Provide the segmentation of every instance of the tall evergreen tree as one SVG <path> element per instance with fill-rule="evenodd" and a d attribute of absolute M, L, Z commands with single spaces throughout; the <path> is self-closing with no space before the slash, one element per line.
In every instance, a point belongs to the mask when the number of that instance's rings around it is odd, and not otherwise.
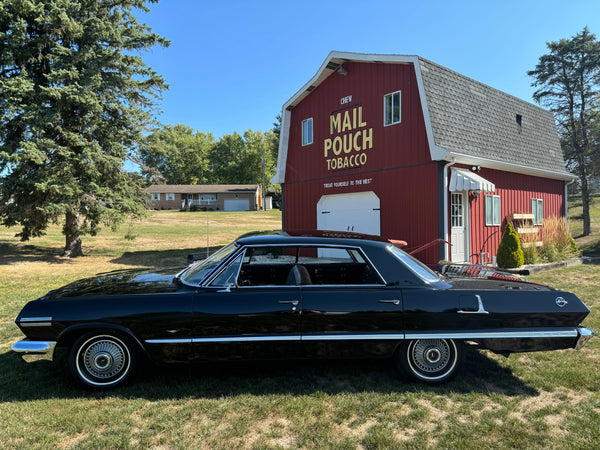
<path fill-rule="evenodd" d="M 589 235 L 591 231 L 590 213 L 589 209 L 590 201 L 588 182 L 598 156 L 593 142 L 594 130 L 599 127 L 594 119 L 598 112 L 600 89 L 600 43 L 587 27 L 571 38 L 547 43 L 549 53 L 540 57 L 535 69 L 527 73 L 534 78 L 533 86 L 539 89 L 534 92 L 534 100 L 548 107 L 554 112 L 561 136 L 561 141 L 567 164 L 579 177 L 581 183 L 583 210 L 583 235 Z"/>
<path fill-rule="evenodd" d="M 148 11 L 146 4 L 157 0 L 3 0 L 0 4 L 0 220 L 6 226 L 21 225 L 20 239 L 24 240 L 43 235 L 48 225 L 64 220 L 65 256 L 81 256 L 81 236 L 96 233 L 102 224 L 115 227 L 132 214 L 141 214 L 144 209 L 144 196 L 139 178 L 126 173 L 123 166 L 127 153 L 141 138 L 141 133 L 151 120 L 155 101 L 166 86 L 162 77 L 144 64 L 139 52 L 157 45 L 168 46 L 169 42 L 138 21 L 134 13 Z"/>

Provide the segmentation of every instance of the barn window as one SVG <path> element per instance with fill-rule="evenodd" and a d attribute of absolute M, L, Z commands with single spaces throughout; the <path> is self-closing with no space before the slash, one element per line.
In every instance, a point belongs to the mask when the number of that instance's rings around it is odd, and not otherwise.
<path fill-rule="evenodd" d="M 166 199 L 167 201 L 171 200 L 171 201 L 175 200 L 175 194 L 173 193 L 167 193 L 166 195 Z"/>
<path fill-rule="evenodd" d="M 160 200 L 160 194 L 158 193 L 153 193 L 152 196 L 152 200 Z"/>
<path fill-rule="evenodd" d="M 401 91 L 396 91 L 396 92 L 388 94 L 384 96 L 384 126 L 387 126 L 399 123 L 401 122 Z"/>
<path fill-rule="evenodd" d="M 485 195 L 485 222 L 486 226 L 499 226 L 501 223 L 500 198 L 499 196 L 493 195 Z"/>
<path fill-rule="evenodd" d="M 302 122 L 302 146 L 304 146 L 309 145 L 313 143 L 313 120 L 314 119 L 311 118 L 304 120 Z"/>
<path fill-rule="evenodd" d="M 535 199 L 531 199 L 532 213 L 534 216 L 534 224 L 537 225 L 542 225 L 543 223 L 543 199 L 537 199 L 533 198 Z"/>

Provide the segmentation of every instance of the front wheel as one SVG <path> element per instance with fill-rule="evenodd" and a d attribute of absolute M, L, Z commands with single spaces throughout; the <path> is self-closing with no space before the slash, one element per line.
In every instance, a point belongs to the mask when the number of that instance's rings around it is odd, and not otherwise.
<path fill-rule="evenodd" d="M 459 344 L 450 339 L 419 339 L 415 340 L 410 340 L 401 345 L 395 356 L 396 364 L 403 373 L 416 380 L 430 384 L 437 384 L 451 379 L 455 374 L 460 364 L 462 357 L 462 350 Z"/>
<path fill-rule="evenodd" d="M 133 371 L 135 360 L 135 352 L 128 339 L 122 336 L 111 333 L 102 333 L 94 332 L 81 336 L 72 346 L 69 355 L 69 366 L 71 373 L 75 379 L 86 386 L 98 389 L 105 389 L 112 388 L 123 382 Z"/>

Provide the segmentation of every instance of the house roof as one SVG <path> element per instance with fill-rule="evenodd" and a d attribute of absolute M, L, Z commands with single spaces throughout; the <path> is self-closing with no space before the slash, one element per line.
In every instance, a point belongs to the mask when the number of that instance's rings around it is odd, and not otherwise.
<path fill-rule="evenodd" d="M 150 193 L 174 193 L 197 194 L 220 193 L 254 193 L 259 189 L 259 185 L 168 185 L 152 185 L 146 189 Z"/>
<path fill-rule="evenodd" d="M 442 160 L 558 179 L 569 180 L 574 178 L 566 169 L 552 113 L 539 107 L 479 82 L 418 56 L 365 54 L 340 52 L 335 51 L 330 53 L 313 78 L 283 105 L 281 134 L 277 172 L 273 179 L 275 183 L 284 183 L 291 110 L 344 63 L 349 61 L 367 63 L 410 64 L 414 65 L 432 160 Z"/>

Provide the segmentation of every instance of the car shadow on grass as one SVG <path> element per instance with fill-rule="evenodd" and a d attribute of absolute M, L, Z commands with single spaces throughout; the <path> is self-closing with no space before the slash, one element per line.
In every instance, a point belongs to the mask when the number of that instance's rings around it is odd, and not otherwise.
<path fill-rule="evenodd" d="M 368 360 L 312 360 L 200 363 L 185 365 L 155 366 L 149 363 L 141 365 L 135 376 L 127 384 L 112 390 L 101 392 L 81 388 L 71 380 L 67 373 L 65 352 L 61 350 L 57 362 L 41 361 L 30 363 L 23 362 L 20 356 L 12 352 L 0 355 L 0 370 L 3 375 L 0 385 L 0 401 L 26 401 L 53 398 L 100 398 L 108 396 L 154 400 L 192 397 L 215 399 L 227 396 L 250 395 L 281 395 L 304 396 L 319 392 L 331 395 L 354 393 L 388 393 L 419 392 L 438 394 L 500 394 L 508 396 L 538 396 L 539 392 L 518 378 L 508 369 L 482 353 L 474 351 L 468 351 L 462 369 L 454 380 L 437 386 L 429 386 L 407 380 L 397 373 L 390 359 Z"/>

